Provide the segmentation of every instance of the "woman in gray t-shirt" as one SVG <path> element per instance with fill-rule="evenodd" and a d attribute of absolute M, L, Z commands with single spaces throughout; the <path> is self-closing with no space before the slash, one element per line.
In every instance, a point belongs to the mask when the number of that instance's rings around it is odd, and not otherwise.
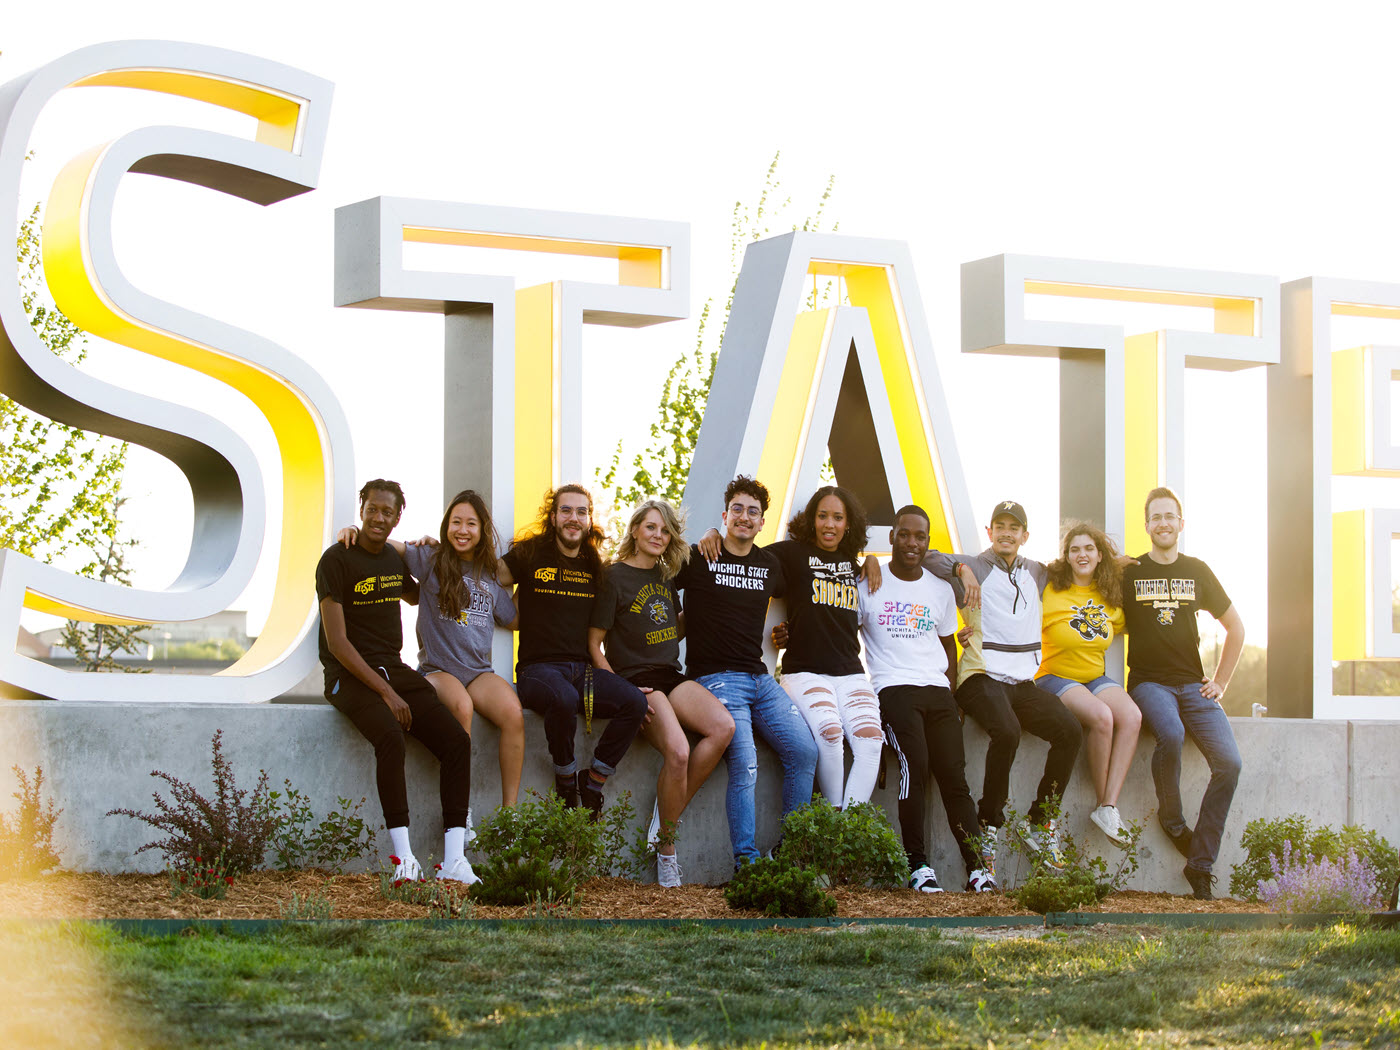
<path fill-rule="evenodd" d="M 430 541 L 406 544 L 390 539 L 421 586 L 417 620 L 420 671 L 434 687 L 440 699 L 470 734 L 475 711 L 500 730 L 499 756 L 503 806 L 513 806 L 518 798 L 524 751 L 523 709 L 510 682 L 490 670 L 495 627 L 518 628 L 517 611 L 509 592 L 497 582 L 497 539 L 487 504 L 473 489 L 456 494 L 443 516 L 437 546 Z M 353 534 L 353 530 L 343 530 L 341 538 Z"/>
<path fill-rule="evenodd" d="M 707 688 L 681 674 L 678 643 L 684 632 L 676 589 L 671 581 L 690 554 L 676 510 L 664 500 L 646 500 L 634 510 L 615 561 L 609 568 L 594 606 L 588 645 L 594 666 L 620 674 L 646 693 L 650 715 L 639 734 L 664 756 L 657 786 L 657 800 L 647 840 L 657 849 L 658 881 L 662 887 L 678 887 L 681 883 L 674 839 L 681 812 L 716 766 L 734 734 L 734 720 L 724 706 Z M 701 738 L 691 749 L 685 730 L 697 733 Z"/>

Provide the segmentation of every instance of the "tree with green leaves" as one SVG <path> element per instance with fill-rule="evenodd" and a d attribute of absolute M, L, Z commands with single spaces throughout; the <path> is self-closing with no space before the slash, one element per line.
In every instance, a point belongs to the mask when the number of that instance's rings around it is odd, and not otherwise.
<path fill-rule="evenodd" d="M 135 542 L 118 538 L 120 495 L 128 445 L 30 413 L 10 398 L 0 395 L 0 546 L 45 562 L 71 561 L 78 575 L 130 585 L 123 555 Z M 39 211 L 37 204 L 18 229 L 17 246 L 22 304 L 34 333 L 58 356 L 76 365 L 87 356 L 84 332 L 48 300 L 42 272 Z M 109 668 L 113 643 L 135 629 L 88 625 L 99 632 L 90 669 Z"/>
<path fill-rule="evenodd" d="M 630 474 L 624 464 L 623 442 L 619 441 L 608 468 L 597 472 L 594 482 L 613 511 L 608 535 L 616 537 L 624 525 L 627 509 L 644 499 L 657 496 L 679 506 L 686 482 L 718 356 L 732 304 L 746 245 L 767 236 L 787 221 L 792 197 L 784 195 L 778 172 L 781 152 L 774 153 L 756 204 L 751 207 L 737 200 L 731 220 L 731 280 L 716 340 L 709 324 L 715 299 L 707 299 L 698 320 L 695 346 L 676 360 L 663 383 L 656 421 L 650 426 L 647 446 L 632 457 Z M 811 215 L 790 230 L 819 232 L 836 181 L 831 175 Z M 816 282 L 805 303 L 809 310 L 832 304 L 834 281 Z"/>

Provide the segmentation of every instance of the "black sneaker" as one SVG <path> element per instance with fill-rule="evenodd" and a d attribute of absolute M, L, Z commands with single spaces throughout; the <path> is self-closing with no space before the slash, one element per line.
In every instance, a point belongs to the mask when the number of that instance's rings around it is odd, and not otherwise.
<path fill-rule="evenodd" d="M 576 775 L 572 775 L 566 778 L 556 777 L 554 783 L 554 793 L 560 797 L 567 808 L 577 808 L 580 804 Z"/>
<path fill-rule="evenodd" d="M 1191 845 L 1194 831 L 1189 827 L 1184 826 L 1182 830 L 1174 832 L 1163 826 L 1164 831 L 1171 841 L 1173 845 L 1182 856 L 1189 859 L 1191 855 Z"/>
<path fill-rule="evenodd" d="M 604 806 L 604 797 L 601 788 L 595 785 L 587 771 L 580 770 L 577 774 L 576 804 L 589 810 L 594 821 L 599 820 Z"/>
<path fill-rule="evenodd" d="M 1194 898 L 1200 900 L 1215 900 L 1212 890 L 1215 878 L 1210 872 L 1195 869 L 1188 866 L 1183 869 L 1183 873 L 1191 887 Z"/>

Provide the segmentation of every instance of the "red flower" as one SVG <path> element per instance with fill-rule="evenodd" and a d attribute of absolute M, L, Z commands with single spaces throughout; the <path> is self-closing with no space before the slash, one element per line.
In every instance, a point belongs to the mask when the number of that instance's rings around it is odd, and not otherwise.
<path fill-rule="evenodd" d="M 201 857 L 197 856 L 194 858 L 194 862 L 197 864 L 201 863 L 202 859 Z"/>
<path fill-rule="evenodd" d="M 232 885 L 234 880 L 229 876 L 225 876 L 225 881 L 228 885 Z"/>
<path fill-rule="evenodd" d="M 398 865 L 402 863 L 399 857 L 394 855 L 390 855 L 389 859 L 393 864 Z"/>
<path fill-rule="evenodd" d="M 443 866 L 441 863 L 438 863 L 434 865 L 435 870 L 441 870 Z"/>

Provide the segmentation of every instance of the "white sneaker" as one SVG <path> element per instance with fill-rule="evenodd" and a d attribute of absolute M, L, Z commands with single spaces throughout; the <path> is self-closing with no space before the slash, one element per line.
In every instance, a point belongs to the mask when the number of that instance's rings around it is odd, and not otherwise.
<path fill-rule="evenodd" d="M 657 854 L 658 885 L 663 888 L 678 888 L 682 885 L 680 868 L 676 854 L 669 855 Z"/>
<path fill-rule="evenodd" d="M 944 892 L 938 883 L 934 869 L 925 864 L 913 872 L 908 884 L 911 889 L 926 893 L 940 893 Z"/>
<path fill-rule="evenodd" d="M 1097 827 L 1116 845 L 1120 847 L 1126 847 L 1131 840 L 1128 831 L 1123 825 L 1119 811 L 1115 806 L 1107 805 L 1101 805 L 1091 812 L 1090 817 L 1091 822 Z"/>
<path fill-rule="evenodd" d="M 448 880 L 461 882 L 469 886 L 477 883 L 481 880 L 474 872 L 470 863 L 464 856 L 455 859 L 439 869 L 436 877 L 440 880 Z"/>
<path fill-rule="evenodd" d="M 394 880 L 415 881 L 419 880 L 422 875 L 421 866 L 415 857 L 411 855 L 400 860 L 394 871 Z"/>
<path fill-rule="evenodd" d="M 658 848 L 661 824 L 659 813 L 659 803 L 654 803 L 653 812 L 646 839 L 648 848 L 654 851 Z"/>
<path fill-rule="evenodd" d="M 999 888 L 995 880 L 994 873 L 988 869 L 974 869 L 970 874 L 966 888 L 967 892 L 980 893 L 997 892 Z"/>
<path fill-rule="evenodd" d="M 1059 830 L 1054 822 L 1041 826 L 1032 825 L 1028 819 L 1023 819 L 1015 825 L 1014 832 L 1034 861 L 1041 863 L 1059 872 L 1064 869 L 1065 863 L 1060 844 Z"/>

